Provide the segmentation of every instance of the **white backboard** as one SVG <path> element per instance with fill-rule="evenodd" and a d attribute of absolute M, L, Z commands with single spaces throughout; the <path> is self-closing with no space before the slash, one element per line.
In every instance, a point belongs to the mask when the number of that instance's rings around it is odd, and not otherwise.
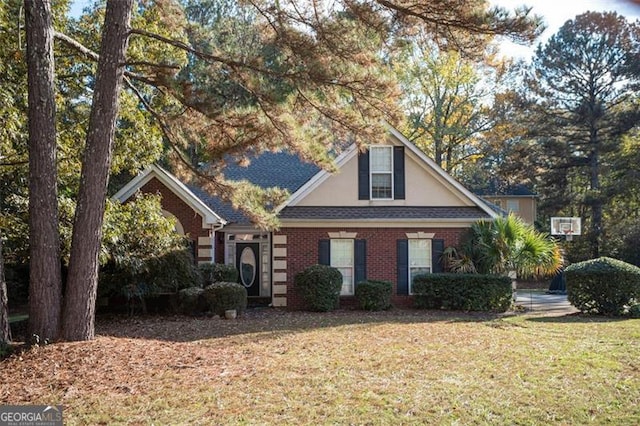
<path fill-rule="evenodd" d="M 551 235 L 581 235 L 581 217 L 551 217 Z"/>

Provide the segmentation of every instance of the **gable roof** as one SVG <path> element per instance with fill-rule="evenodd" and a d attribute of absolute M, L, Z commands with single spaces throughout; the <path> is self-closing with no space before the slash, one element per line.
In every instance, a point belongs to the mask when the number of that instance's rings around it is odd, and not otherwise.
<path fill-rule="evenodd" d="M 245 180 L 263 188 L 276 187 L 287 190 L 291 193 L 295 192 L 320 171 L 319 167 L 311 163 L 303 162 L 297 155 L 287 152 L 265 152 L 261 154 L 248 157 L 250 161 L 249 166 L 243 166 L 230 161 L 224 170 L 225 178 L 231 180 Z M 235 209 L 230 204 L 194 185 L 188 185 L 189 189 L 195 194 L 210 208 L 231 223 L 244 224 L 250 224 L 249 220 L 242 212 Z"/>
<path fill-rule="evenodd" d="M 125 202 L 141 188 L 152 179 L 156 178 L 188 205 L 192 207 L 203 219 L 203 227 L 207 227 L 213 225 L 226 225 L 228 222 L 219 215 L 195 193 L 173 175 L 157 165 L 151 165 L 121 188 L 112 198 L 121 202 Z"/>
<path fill-rule="evenodd" d="M 442 169 L 437 164 L 392 126 L 387 125 L 390 135 L 416 156 L 433 174 L 437 176 L 459 195 L 469 200 L 473 206 L 469 207 L 319 207 L 309 208 L 295 205 L 303 198 L 330 177 L 331 173 L 321 169 L 316 165 L 302 161 L 296 154 L 285 152 L 266 152 L 249 157 L 250 163 L 246 167 L 230 161 L 224 170 L 225 178 L 231 180 L 246 180 L 263 188 L 276 187 L 288 190 L 291 194 L 288 200 L 276 208 L 280 218 L 290 220 L 316 219 L 339 220 L 356 220 L 393 219 L 401 220 L 438 219 L 467 220 L 471 219 L 494 218 L 499 215 L 489 204 L 470 191 Z M 114 197 L 123 201 L 127 199 L 154 176 L 158 176 L 160 180 L 209 221 L 215 219 L 217 224 L 232 224 L 251 225 L 250 221 L 245 215 L 217 197 L 206 192 L 196 185 L 185 185 L 168 172 L 155 165 L 149 168 L 122 188 Z M 354 144 L 343 151 L 334 161 L 338 170 L 347 162 L 358 155 L 358 147 Z"/>
<path fill-rule="evenodd" d="M 446 172 L 414 144 L 405 137 L 395 128 L 387 124 L 387 128 L 391 135 L 393 137 L 415 155 L 431 171 L 449 185 L 457 192 L 470 201 L 482 213 L 479 217 L 495 218 L 499 215 L 479 197 L 470 191 Z M 295 192 L 291 196 L 287 201 L 277 208 L 278 213 L 286 208 L 291 208 L 331 176 L 331 173 L 324 170 L 319 170 L 317 174 L 308 181 Z M 347 162 L 358 155 L 357 145 L 353 144 L 334 160 L 338 169 L 339 169 Z"/>

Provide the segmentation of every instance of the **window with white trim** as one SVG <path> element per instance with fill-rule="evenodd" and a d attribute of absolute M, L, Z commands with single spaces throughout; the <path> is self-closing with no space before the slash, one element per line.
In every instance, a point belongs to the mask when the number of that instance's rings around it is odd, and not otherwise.
<path fill-rule="evenodd" d="M 340 271 L 343 278 L 343 283 L 340 295 L 354 295 L 354 239 L 330 239 L 330 265 Z"/>
<path fill-rule="evenodd" d="M 370 160 L 370 193 L 371 199 L 393 199 L 393 146 L 372 146 L 369 148 Z"/>
<path fill-rule="evenodd" d="M 413 294 L 412 287 L 414 278 L 418 275 L 424 274 L 432 272 L 432 239 L 409 239 L 408 242 L 409 290 L 409 294 Z"/>

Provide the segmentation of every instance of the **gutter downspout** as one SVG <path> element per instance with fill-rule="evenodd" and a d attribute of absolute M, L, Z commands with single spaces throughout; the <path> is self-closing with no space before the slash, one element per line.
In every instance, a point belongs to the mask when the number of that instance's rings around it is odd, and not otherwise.
<path fill-rule="evenodd" d="M 211 263 L 214 264 L 216 263 L 216 231 L 222 230 L 226 224 L 222 223 L 224 224 L 220 224 L 217 228 L 215 225 L 211 228 L 210 232 L 211 244 L 212 253 L 211 254 Z"/>

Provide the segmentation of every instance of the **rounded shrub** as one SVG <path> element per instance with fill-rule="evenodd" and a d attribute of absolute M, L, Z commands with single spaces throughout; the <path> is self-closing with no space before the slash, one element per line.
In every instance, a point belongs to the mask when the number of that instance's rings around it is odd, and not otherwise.
<path fill-rule="evenodd" d="M 301 296 L 308 309 L 315 311 L 324 312 L 336 309 L 339 305 L 339 298 L 343 280 L 342 275 L 338 269 L 325 265 L 314 265 L 307 268 L 295 276 L 294 283 L 296 289 Z"/>
<path fill-rule="evenodd" d="M 247 291 L 245 287 L 237 283 L 231 282 L 217 282 L 205 287 L 203 294 L 210 312 L 222 316 L 224 316 L 226 310 L 236 310 L 240 314 L 247 308 Z"/>
<path fill-rule="evenodd" d="M 234 265 L 220 264 L 214 264 L 211 263 L 199 265 L 199 269 L 204 281 L 205 285 L 209 285 L 216 282 L 237 282 L 239 277 L 238 271 Z"/>
<path fill-rule="evenodd" d="M 190 287 L 180 290 L 178 293 L 178 308 L 180 313 L 191 315 L 201 313 L 207 310 L 207 304 L 204 295 L 204 289 L 197 287 Z"/>
<path fill-rule="evenodd" d="M 373 311 L 387 310 L 391 308 L 392 284 L 390 281 L 368 280 L 357 283 L 355 294 L 357 300 L 360 308 L 364 310 Z"/>
<path fill-rule="evenodd" d="M 568 298 L 569 302 L 582 312 L 616 316 L 624 314 L 626 309 L 640 297 L 640 268 L 622 261 L 605 257 L 572 264 L 565 271 Z"/>

